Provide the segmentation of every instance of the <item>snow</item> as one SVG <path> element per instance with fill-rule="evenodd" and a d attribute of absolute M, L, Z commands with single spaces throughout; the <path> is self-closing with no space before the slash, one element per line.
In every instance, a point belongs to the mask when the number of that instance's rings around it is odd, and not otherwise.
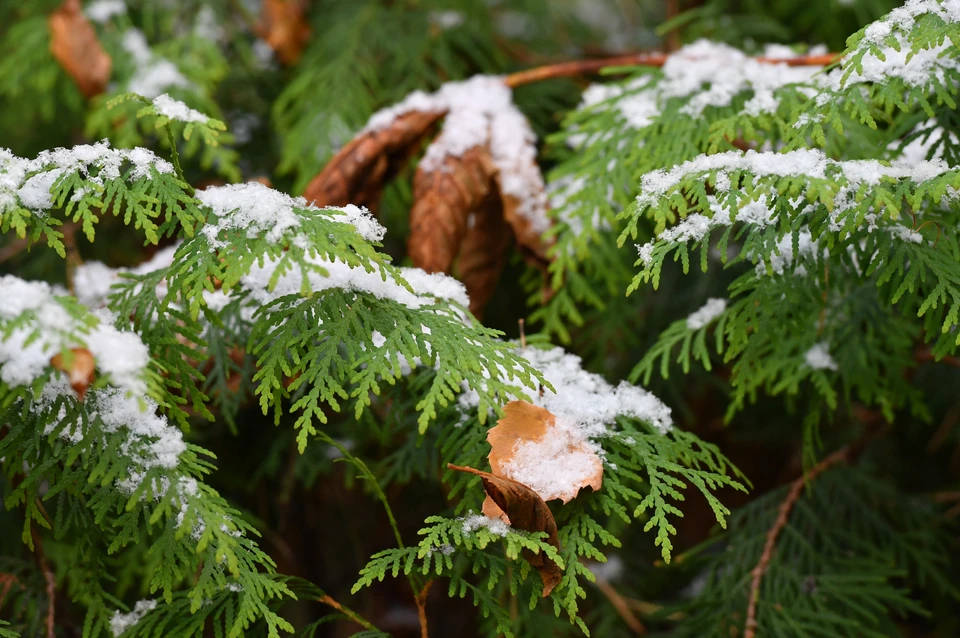
<path fill-rule="evenodd" d="M 816 344 L 807 351 L 804 355 L 804 360 L 809 367 L 815 370 L 837 370 L 838 366 L 830 354 L 828 344 L 822 342 Z"/>
<path fill-rule="evenodd" d="M 172 264 L 174 255 L 181 243 L 180 242 L 159 250 L 149 259 L 134 267 L 111 268 L 100 262 L 94 261 L 85 262 L 77 266 L 74 273 L 74 280 L 77 298 L 83 304 L 90 308 L 101 308 L 106 307 L 111 288 L 114 284 L 120 281 L 122 274 L 127 273 L 138 275 L 146 274 L 162 268 L 168 267 Z M 157 291 L 159 297 L 165 295 L 166 283 L 159 285 Z"/>
<path fill-rule="evenodd" d="M 541 439 L 521 441 L 517 444 L 509 461 L 500 466 L 503 475 L 525 485 L 534 491 L 544 500 L 560 499 L 567 502 L 576 496 L 581 486 L 588 484 L 601 468 L 599 458 L 604 453 L 600 445 L 587 439 L 583 430 L 576 423 L 564 418 L 557 418 L 555 426 Z"/>
<path fill-rule="evenodd" d="M 428 20 L 431 25 L 443 30 L 447 30 L 452 29 L 461 25 L 465 22 L 465 15 L 461 12 L 454 10 L 436 10 L 428 12 Z"/>
<path fill-rule="evenodd" d="M 168 60 L 155 56 L 151 50 L 143 33 L 137 29 L 131 28 L 124 32 L 122 43 L 123 48 L 132 58 L 136 66 L 134 73 L 129 81 L 127 89 L 148 99 L 152 99 L 164 93 L 172 87 L 189 88 L 193 85 L 186 79 L 175 64 Z"/>
<path fill-rule="evenodd" d="M 580 357 L 567 353 L 559 347 L 544 350 L 529 347 L 519 351 L 520 355 L 541 372 L 557 391 L 544 390 L 543 396 L 534 396 L 531 402 L 548 410 L 556 416 L 558 423 L 563 422 L 583 434 L 584 440 L 609 434 L 608 426 L 613 424 L 617 416 L 632 417 L 652 425 L 664 433 L 672 428 L 670 409 L 651 393 L 639 387 L 623 382 L 614 387 L 599 375 L 583 370 Z M 466 390 L 458 399 L 460 407 L 465 410 L 475 409 L 480 401 L 476 390 Z M 517 389 L 514 398 L 524 392 L 520 380 L 508 378 L 504 381 L 515 384 Z"/>
<path fill-rule="evenodd" d="M 604 563 L 593 561 L 587 563 L 588 568 L 598 580 L 613 582 L 619 579 L 622 575 L 624 571 L 624 565 L 622 559 L 616 555 L 610 555 Z"/>
<path fill-rule="evenodd" d="M 780 104 L 773 91 L 790 84 L 810 84 L 821 66 L 792 66 L 759 61 L 730 46 L 702 39 L 689 44 L 668 56 L 659 79 L 652 75 L 645 75 L 619 85 L 593 85 L 584 92 L 581 109 L 608 101 L 632 128 L 640 129 L 649 126 L 662 112 L 668 100 L 681 97 L 687 100 L 679 112 L 697 118 L 709 107 L 728 107 L 738 95 L 751 90 L 753 95 L 744 106 L 745 113 L 755 116 L 776 111 Z M 767 49 L 766 58 L 794 58 L 798 53 L 785 47 Z"/>
<path fill-rule="evenodd" d="M 503 537 L 507 535 L 511 527 L 498 518 L 490 518 L 483 515 L 471 514 L 461 519 L 463 532 L 467 534 L 471 534 L 478 529 L 485 528 L 492 534 Z"/>
<path fill-rule="evenodd" d="M 36 211 L 45 211 L 54 205 L 50 191 L 60 176 L 78 172 L 84 180 L 101 185 L 107 180 L 120 178 L 123 163 L 131 164 L 130 180 L 151 179 L 153 169 L 162 175 L 174 172 L 172 164 L 158 157 L 150 150 L 141 148 L 127 149 L 112 149 L 107 139 L 92 145 L 79 145 L 69 149 L 61 148 L 43 151 L 33 160 L 18 158 L 6 149 L 0 149 L 0 214 L 12 207 L 18 197 L 24 207 Z"/>
<path fill-rule="evenodd" d="M 813 239 L 809 230 L 804 229 L 798 232 L 798 242 L 799 254 L 795 256 L 793 245 L 793 234 L 785 234 L 776 245 L 777 252 L 771 253 L 768 257 L 771 269 L 778 275 L 784 274 L 786 268 L 793 263 L 797 257 L 812 257 L 816 255 L 818 248 L 818 243 Z M 766 262 L 761 259 L 756 266 L 756 272 L 759 277 L 767 274 Z M 794 270 L 795 275 L 802 276 L 806 274 L 805 268 L 801 265 Z"/>
<path fill-rule="evenodd" d="M 106 432 L 112 433 L 126 427 L 129 437 L 121 449 L 123 455 L 132 457 L 143 468 L 161 467 L 171 469 L 177 467 L 180 455 L 187 449 L 179 428 L 169 425 L 165 417 L 155 414 L 158 406 L 152 400 L 129 396 L 118 388 L 106 388 L 95 393 L 93 397 L 93 408 L 99 416 Z M 146 403 L 146 410 L 141 404 Z"/>
<path fill-rule="evenodd" d="M 110 626 L 112 633 L 116 638 L 135 625 L 148 613 L 156 608 L 157 604 L 157 600 L 141 600 L 136 603 L 133 611 L 123 614 L 119 611 L 116 611 L 110 621 Z"/>
<path fill-rule="evenodd" d="M 710 298 L 702 307 L 688 316 L 686 323 L 689 330 L 698 330 L 708 325 L 725 311 L 728 302 L 722 298 Z"/>
<path fill-rule="evenodd" d="M 208 117 L 200 112 L 190 108 L 184 103 L 174 99 L 165 93 L 153 99 L 152 103 L 157 113 L 170 119 L 186 123 L 207 123 Z"/>
<path fill-rule="evenodd" d="M 669 169 L 659 169 L 645 174 L 641 179 L 641 192 L 636 199 L 641 206 L 650 206 L 691 175 L 717 172 L 717 179 L 736 171 L 745 171 L 756 176 L 799 177 L 822 179 L 838 174 L 846 178 L 849 187 L 855 191 L 861 184 L 875 185 L 884 179 L 909 179 L 919 184 L 949 171 L 950 167 L 941 159 L 926 160 L 909 164 L 905 162 L 894 162 L 888 165 L 876 160 L 859 160 L 839 161 L 828 158 L 820 149 L 801 149 L 784 153 L 748 151 L 744 153 L 737 151 L 729 151 L 712 155 L 701 155 Z"/>
<path fill-rule="evenodd" d="M 88 18 L 93 21 L 102 24 L 107 22 L 114 16 L 126 14 L 127 10 L 125 3 L 121 0 L 96 0 L 86 6 L 85 11 Z"/>
<path fill-rule="evenodd" d="M 936 79 L 940 84 L 944 83 L 946 70 L 960 70 L 960 64 L 950 52 L 955 45 L 948 37 L 941 43 L 932 42 L 931 47 L 915 50 L 907 36 L 916 26 L 917 17 L 926 14 L 934 14 L 947 23 L 960 23 L 960 0 L 909 0 L 879 20 L 867 26 L 860 41 L 847 57 L 860 56 L 862 70 L 836 69 L 829 74 L 826 82 L 830 91 L 837 92 L 856 84 L 868 82 L 887 83 L 891 77 L 901 78 L 908 87 L 926 88 Z M 891 46 L 890 40 L 896 41 L 896 46 Z"/>
<path fill-rule="evenodd" d="M 504 194 L 515 197 L 519 202 L 518 213 L 530 223 L 534 232 L 542 233 L 551 226 L 546 211 L 547 203 L 542 176 L 536 162 L 536 138 L 527 120 L 513 103 L 511 90 L 499 76 L 475 76 L 466 81 L 445 83 L 436 93 L 428 94 L 417 90 L 399 103 L 376 113 L 369 120 L 363 131 L 377 131 L 389 127 L 396 118 L 414 111 L 446 114 L 442 131 L 428 149 L 420 164 L 421 169 L 427 171 L 440 170 L 445 159 L 450 156 L 460 156 L 476 146 L 488 146 L 499 175 L 500 188 Z"/>
<path fill-rule="evenodd" d="M 419 269 L 409 268 L 398 268 L 399 276 L 413 288 L 413 293 L 390 274 L 385 277 L 377 270 L 370 272 L 359 266 L 353 268 L 344 262 L 327 260 L 317 257 L 307 257 L 307 263 L 322 268 L 327 272 L 326 276 L 312 269 L 306 273 L 310 290 L 314 293 L 333 288 L 368 293 L 380 299 L 387 299 L 415 309 L 434 304 L 436 298 L 455 301 L 465 307 L 470 304 L 463 284 L 451 277 L 441 274 L 431 274 Z M 299 295 L 302 289 L 303 273 L 300 268 L 294 267 L 281 274 L 272 290 L 271 281 L 276 275 L 277 260 L 265 259 L 263 265 L 254 264 L 246 275 L 241 278 L 241 287 L 251 292 L 251 296 L 258 304 L 265 305 L 285 295 Z"/>
<path fill-rule="evenodd" d="M 52 288 L 44 282 L 28 282 L 10 275 L 0 277 L 0 325 L 16 318 L 19 324 L 0 342 L 0 379 L 12 386 L 29 385 L 41 377 L 50 366 L 50 359 L 60 352 L 75 347 L 86 347 L 91 351 L 101 372 L 110 375 L 111 381 L 119 388 L 136 396 L 146 393 L 146 368 L 150 359 L 148 350 L 135 333 L 119 331 L 110 324 L 98 319 L 92 327 L 82 320 L 75 320 L 56 299 Z M 20 319 L 24 313 L 32 314 L 24 320 Z"/>
<path fill-rule="evenodd" d="M 355 206 L 319 208 L 310 204 L 302 197 L 295 198 L 256 182 L 210 187 L 197 193 L 197 198 L 217 215 L 217 223 L 204 226 L 201 231 L 207 236 L 211 249 L 219 249 L 225 244 L 217 238 L 223 231 L 244 230 L 249 238 L 264 236 L 270 243 L 279 243 L 291 230 L 299 227 L 304 216 L 316 211 L 334 212 L 333 221 L 351 223 L 365 240 L 373 242 L 381 241 L 386 231 L 366 210 Z"/>
<path fill-rule="evenodd" d="M 651 425 L 663 434 L 672 429 L 671 410 L 654 395 L 640 387 L 623 382 L 614 387 L 599 375 L 583 370 L 580 357 L 567 353 L 560 347 L 544 350 L 528 347 L 518 353 L 540 371 L 557 392 L 544 388 L 542 395 L 535 395 L 530 402 L 554 414 L 555 422 L 548 435 L 532 441 L 521 442 L 514 451 L 513 458 L 501 467 L 504 476 L 529 486 L 545 500 L 557 499 L 570 500 L 597 470 L 598 457 L 603 459 L 603 451 L 597 440 L 614 435 L 613 427 L 618 416 L 634 418 Z M 464 386 L 464 391 L 457 400 L 464 414 L 476 409 L 479 402 L 478 391 Z M 503 381 L 516 387 L 513 399 L 524 393 L 519 379 L 511 378 L 509 371 L 501 370 Z"/>

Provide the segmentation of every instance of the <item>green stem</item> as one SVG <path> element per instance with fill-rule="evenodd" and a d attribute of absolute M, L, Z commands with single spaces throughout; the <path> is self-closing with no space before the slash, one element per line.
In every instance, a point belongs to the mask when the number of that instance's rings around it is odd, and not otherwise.
<path fill-rule="evenodd" d="M 185 177 L 181 166 L 179 154 L 177 146 L 177 140 L 172 128 L 169 123 L 164 126 L 167 132 L 168 141 L 170 145 L 173 163 L 178 177 L 186 186 L 186 191 L 191 197 L 195 196 L 196 191 L 187 181 Z"/>

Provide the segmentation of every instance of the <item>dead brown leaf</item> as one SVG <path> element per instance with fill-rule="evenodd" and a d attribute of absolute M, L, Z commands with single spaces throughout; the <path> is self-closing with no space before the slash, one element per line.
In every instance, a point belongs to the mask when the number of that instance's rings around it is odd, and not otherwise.
<path fill-rule="evenodd" d="M 100 43 L 92 26 L 83 13 L 80 0 L 65 0 L 61 6 L 50 16 L 48 21 L 51 32 L 51 53 L 71 78 L 85 97 L 89 98 L 104 92 L 110 77 L 113 62 Z"/>
<path fill-rule="evenodd" d="M 261 22 L 258 29 L 261 36 L 270 46 L 284 65 L 293 65 L 298 61 L 310 36 L 310 29 L 307 23 L 305 13 L 305 4 L 300 0 L 264 0 L 262 5 Z"/>
<path fill-rule="evenodd" d="M 304 193 L 304 197 L 318 206 L 344 206 L 348 204 L 362 205 L 375 212 L 385 183 L 406 164 L 412 154 L 419 148 L 422 141 L 443 114 L 439 112 L 412 112 L 397 117 L 388 128 L 367 131 L 359 135 L 341 149 L 309 184 Z"/>
<path fill-rule="evenodd" d="M 414 204 L 410 213 L 410 235 L 408 241 L 408 253 L 414 265 L 428 272 L 450 273 L 467 232 L 469 215 L 483 204 L 493 191 L 495 169 L 489 150 L 479 146 L 468 150 L 460 156 L 448 155 L 436 170 L 430 171 L 419 168 L 414 179 Z"/>
<path fill-rule="evenodd" d="M 448 469 L 475 474 L 481 477 L 486 494 L 507 518 L 511 527 L 530 532 L 544 532 L 549 535 L 545 541 L 560 551 L 556 522 L 548 506 L 532 489 L 515 481 L 473 468 L 448 464 Z M 542 595 L 546 598 L 563 577 L 560 568 L 542 553 L 524 551 L 523 556 L 540 574 L 544 584 Z"/>
<path fill-rule="evenodd" d="M 56 369 L 67 373 L 72 389 L 77 393 L 79 400 L 83 401 L 87 390 L 95 379 L 95 360 L 91 352 L 85 348 L 72 348 L 66 358 L 61 352 L 51 358 L 50 364 Z"/>
<path fill-rule="evenodd" d="M 487 440 L 492 447 L 488 457 L 493 473 L 503 476 L 508 475 L 508 468 L 520 443 L 541 441 L 548 436 L 570 436 L 562 431 L 556 433 L 556 416 L 544 408 L 523 401 L 513 401 L 504 406 L 504 416 L 488 431 Z M 581 489 L 589 487 L 596 491 L 602 487 L 603 467 L 601 459 L 581 441 L 570 440 L 566 450 L 572 454 L 583 454 L 590 457 L 594 468 L 579 484 L 557 498 L 566 503 L 575 498 Z"/>
<path fill-rule="evenodd" d="M 511 232 L 503 216 L 502 201 L 497 193 L 491 193 L 475 212 L 468 216 L 466 233 L 460 248 L 455 271 L 457 277 L 466 287 L 470 301 L 470 310 L 477 318 L 482 319 L 484 309 L 494 293 L 504 267 L 511 240 Z"/>

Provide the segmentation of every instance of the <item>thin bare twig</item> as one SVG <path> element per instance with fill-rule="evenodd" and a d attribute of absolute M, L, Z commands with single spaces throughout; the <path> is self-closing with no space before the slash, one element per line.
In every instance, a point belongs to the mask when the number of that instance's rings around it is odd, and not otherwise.
<path fill-rule="evenodd" d="M 752 572 L 752 578 L 744 634 L 744 638 L 754 638 L 756 633 L 757 625 L 756 615 L 761 581 L 768 568 L 776 547 L 776 543 L 779 535 L 786 526 L 791 512 L 799 498 L 806 484 L 824 471 L 837 464 L 848 460 L 851 449 L 849 445 L 843 447 L 826 457 L 810 470 L 792 483 L 786 497 L 779 507 L 778 515 L 773 525 L 767 533 L 766 540 L 760 560 Z"/>
<path fill-rule="evenodd" d="M 371 631 L 379 631 L 373 624 L 366 620 L 350 609 L 342 605 L 330 596 L 325 594 L 325 595 L 318 599 L 318 601 L 331 607 L 345 615 L 358 624 Z"/>
<path fill-rule="evenodd" d="M 607 598 L 616 611 L 631 630 L 638 635 L 645 635 L 647 632 L 646 628 L 633 612 L 630 604 L 612 585 L 609 581 L 598 577 L 595 582 L 596 586 Z"/>
<path fill-rule="evenodd" d="M 35 550 L 34 555 L 46 582 L 46 590 L 48 601 L 47 615 L 45 620 L 46 628 L 46 638 L 55 638 L 55 613 L 56 591 L 56 582 L 55 577 L 46 559 L 43 549 L 40 537 L 35 527 L 31 527 L 31 534 Z"/>
<path fill-rule="evenodd" d="M 525 330 L 525 321 L 522 317 L 518 321 L 519 328 L 520 340 L 521 349 L 526 349 L 527 345 Z"/>
<path fill-rule="evenodd" d="M 663 66 L 668 58 L 667 54 L 653 53 L 637 53 L 599 59 L 578 60 L 543 66 L 514 73 L 506 76 L 505 83 L 512 88 L 548 79 L 594 74 L 605 68 L 621 66 L 649 66 L 656 67 Z M 791 58 L 778 58 L 760 57 L 756 58 L 757 62 L 773 64 L 784 64 L 788 66 L 826 66 L 836 61 L 840 57 L 835 52 L 826 54 L 799 56 Z"/>
<path fill-rule="evenodd" d="M 76 241 L 76 233 L 79 228 L 79 224 L 66 224 L 62 227 L 64 235 L 63 239 L 66 255 L 66 278 L 67 288 L 71 295 L 75 295 L 75 287 L 74 282 L 76 269 L 83 263 L 79 253 Z"/>
<path fill-rule="evenodd" d="M 421 629 L 421 638 L 428 638 L 428 625 L 426 613 L 426 602 L 429 591 L 434 581 L 432 580 L 428 580 L 421 591 L 415 596 L 415 601 L 417 608 L 419 621 Z"/>

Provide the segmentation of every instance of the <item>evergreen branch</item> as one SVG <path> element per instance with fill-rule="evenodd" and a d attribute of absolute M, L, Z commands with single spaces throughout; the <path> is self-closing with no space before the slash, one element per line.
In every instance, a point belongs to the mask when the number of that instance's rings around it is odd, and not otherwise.
<path fill-rule="evenodd" d="M 797 502 L 805 486 L 822 472 L 839 463 L 846 462 L 849 458 L 852 449 L 849 445 L 841 448 L 825 458 L 803 475 L 793 482 L 778 510 L 778 516 L 767 534 L 765 544 L 759 562 L 751 572 L 752 576 L 744 634 L 744 638 L 754 638 L 758 624 L 756 617 L 761 581 L 768 568 L 776 547 L 777 538 L 787 525 L 790 514 Z"/>

